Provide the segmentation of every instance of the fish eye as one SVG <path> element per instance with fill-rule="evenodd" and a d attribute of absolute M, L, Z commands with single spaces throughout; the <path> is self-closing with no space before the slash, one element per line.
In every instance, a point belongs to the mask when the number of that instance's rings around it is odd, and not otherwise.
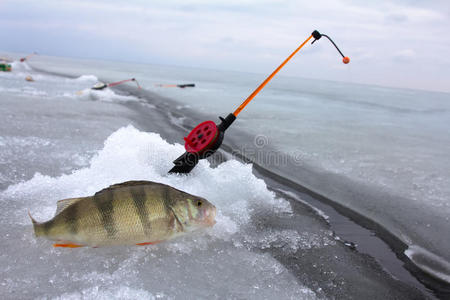
<path fill-rule="evenodd" d="M 197 200 L 197 205 L 198 207 L 202 206 L 202 201 L 201 200 Z"/>

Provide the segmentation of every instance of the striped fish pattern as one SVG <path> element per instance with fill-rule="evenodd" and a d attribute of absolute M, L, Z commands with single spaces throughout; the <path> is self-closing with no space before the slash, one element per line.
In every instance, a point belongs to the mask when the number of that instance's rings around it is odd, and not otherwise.
<path fill-rule="evenodd" d="M 135 244 L 140 245 L 152 244 L 173 238 L 179 235 L 202 228 L 214 226 L 215 222 L 216 207 L 203 198 L 192 195 L 164 184 L 147 181 L 130 181 L 111 186 L 98 192 L 93 196 L 60 200 L 57 204 L 57 210 L 55 216 L 47 222 L 39 223 L 30 216 L 36 237 L 42 237 L 59 242 L 54 246 L 71 247 L 89 246 L 94 247 Z"/>

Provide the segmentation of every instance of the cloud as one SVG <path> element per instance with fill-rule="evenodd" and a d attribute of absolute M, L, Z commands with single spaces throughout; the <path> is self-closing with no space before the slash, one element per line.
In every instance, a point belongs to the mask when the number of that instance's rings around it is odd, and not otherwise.
<path fill-rule="evenodd" d="M 395 60 L 403 62 L 411 62 L 416 57 L 416 53 L 414 50 L 410 49 L 404 49 L 395 53 L 393 56 Z"/>
<path fill-rule="evenodd" d="M 408 16 L 404 14 L 398 13 L 393 13 L 395 14 L 390 13 L 385 16 L 385 20 L 389 23 L 403 23 L 407 21 L 408 21 Z"/>
<path fill-rule="evenodd" d="M 9 42 L 0 47 L 10 51 L 30 52 L 35 50 L 52 55 L 87 55 L 91 58 L 102 58 L 198 66 L 207 68 L 245 70 L 264 73 L 270 72 L 315 29 L 331 35 L 352 62 L 346 67 L 348 78 L 343 75 L 339 55 L 325 39 L 303 49 L 301 53 L 283 72 L 287 75 L 310 77 L 334 80 L 352 80 L 365 83 L 390 84 L 413 67 L 422 70 L 415 76 L 423 76 L 423 87 L 430 88 L 437 77 L 450 79 L 447 69 L 437 70 L 429 62 L 438 65 L 443 65 L 450 50 L 449 38 L 447 31 L 450 26 L 449 12 L 445 1 L 428 1 L 422 4 L 416 1 L 400 0 L 394 3 L 390 1 L 325 0 L 307 1 L 273 0 L 233 0 L 220 2 L 203 0 L 147 1 L 142 0 L 114 1 L 99 0 L 95 1 L 66 1 L 62 4 L 55 0 L 27 1 L 23 0 L 7 1 L 3 0 L 0 5 L 0 38 Z M 418 50 L 430 61 L 416 60 Z M 401 82 L 401 86 L 417 87 L 416 83 Z M 408 61 L 411 65 L 398 63 Z M 441 85 L 432 88 L 442 89 Z"/>

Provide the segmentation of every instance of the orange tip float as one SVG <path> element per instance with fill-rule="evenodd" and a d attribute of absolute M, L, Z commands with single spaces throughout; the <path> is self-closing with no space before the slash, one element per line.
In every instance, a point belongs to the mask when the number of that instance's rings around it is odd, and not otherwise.
<path fill-rule="evenodd" d="M 168 172 L 182 174 L 189 173 L 196 165 L 200 159 L 206 158 L 213 154 L 219 148 L 222 143 L 226 129 L 232 124 L 239 114 L 250 102 L 266 85 L 284 66 L 296 53 L 312 39 L 314 38 L 311 44 L 313 44 L 323 37 L 327 38 L 335 47 L 343 59 L 343 64 L 348 64 L 350 61 L 349 57 L 345 56 L 330 37 L 315 30 L 312 34 L 273 71 L 245 100 L 234 112 L 229 114 L 226 118 L 219 117 L 221 123 L 217 125 L 212 121 L 205 121 L 196 126 L 184 139 L 186 152 L 173 162 L 175 166 Z"/>

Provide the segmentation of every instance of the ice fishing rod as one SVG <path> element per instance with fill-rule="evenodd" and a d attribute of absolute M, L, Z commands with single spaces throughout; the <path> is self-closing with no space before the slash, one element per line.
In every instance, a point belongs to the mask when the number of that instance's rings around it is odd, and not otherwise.
<path fill-rule="evenodd" d="M 30 58 L 31 57 L 38 54 L 36 52 L 35 53 L 34 51 L 33 53 L 28 55 L 28 56 L 21 58 L 20 57 L 20 62 L 24 62 Z"/>
<path fill-rule="evenodd" d="M 135 78 L 130 78 L 132 79 L 128 79 L 120 81 L 107 84 L 102 82 L 99 82 L 94 85 L 91 89 L 97 90 L 101 90 L 107 87 L 111 87 L 115 86 L 128 82 L 132 81 L 136 82 L 138 88 L 141 89 L 141 87 L 138 82 Z"/>
<path fill-rule="evenodd" d="M 281 63 L 248 97 L 234 112 L 229 114 L 226 118 L 219 117 L 221 123 L 217 125 L 212 121 L 205 121 L 197 125 L 184 139 L 186 152 L 172 162 L 176 165 L 168 172 L 171 173 L 189 173 L 197 164 L 200 159 L 204 159 L 212 155 L 219 148 L 223 141 L 225 131 L 228 129 L 235 120 L 239 114 L 250 102 L 285 65 L 299 50 L 313 38 L 312 45 L 323 36 L 327 38 L 336 48 L 343 58 L 343 63 L 347 64 L 351 61 L 348 57 L 343 55 L 343 54 L 331 38 L 326 35 L 322 34 L 315 30 L 304 42 Z"/>
<path fill-rule="evenodd" d="M 108 87 L 112 87 L 120 84 L 128 82 L 133 81 L 136 83 L 138 88 L 141 89 L 141 87 L 138 82 L 135 78 L 131 78 L 131 79 L 124 80 L 112 83 L 110 83 L 109 82 Z"/>
<path fill-rule="evenodd" d="M 194 83 L 190 83 L 188 84 L 155 84 L 155 86 L 160 87 L 168 88 L 175 87 L 182 88 L 191 87 L 195 87 L 195 84 Z"/>

